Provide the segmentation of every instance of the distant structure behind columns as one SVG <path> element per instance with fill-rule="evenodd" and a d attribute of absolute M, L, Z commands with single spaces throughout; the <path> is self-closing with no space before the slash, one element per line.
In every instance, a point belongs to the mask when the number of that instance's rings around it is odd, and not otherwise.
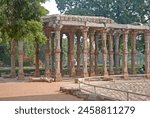
<path fill-rule="evenodd" d="M 147 76 L 146 76 L 149 80 L 150 78 L 150 32 L 145 32 L 144 37 L 145 35 L 145 74 L 147 74 Z"/>
<path fill-rule="evenodd" d="M 122 66 L 123 68 L 122 67 L 123 73 L 123 75 L 124 79 L 128 79 L 128 30 L 124 30 L 126 31 L 123 31 L 123 57 Z"/>
<path fill-rule="evenodd" d="M 136 42 L 137 32 L 133 31 L 131 33 L 131 46 L 132 50 L 131 55 L 131 72 L 132 74 L 136 74 Z"/>
<path fill-rule="evenodd" d="M 82 27 L 81 29 L 83 38 L 82 41 L 83 39 L 83 61 L 82 59 L 83 63 L 83 70 L 82 77 L 87 77 L 88 75 L 87 61 L 88 48 L 87 47 L 87 37 L 88 29 L 90 28 L 86 27 Z"/>

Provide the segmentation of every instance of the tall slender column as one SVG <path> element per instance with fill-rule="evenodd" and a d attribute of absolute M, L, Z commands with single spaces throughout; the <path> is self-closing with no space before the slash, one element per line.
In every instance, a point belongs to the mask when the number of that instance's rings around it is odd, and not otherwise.
<path fill-rule="evenodd" d="M 120 74 L 119 65 L 120 65 L 119 54 L 119 44 L 120 34 L 118 33 L 116 34 L 115 35 L 115 74 Z"/>
<path fill-rule="evenodd" d="M 112 32 L 110 32 L 108 33 L 109 47 L 109 74 L 112 75 L 114 74 L 113 66 L 114 66 L 113 53 L 113 39 Z"/>
<path fill-rule="evenodd" d="M 131 70 L 132 74 L 136 74 L 136 67 L 135 69 L 136 61 L 136 37 L 137 35 L 135 31 L 134 30 L 131 34 L 132 39 L 131 40 L 131 44 L 132 50 L 131 55 L 132 53 L 131 66 Z"/>
<path fill-rule="evenodd" d="M 107 65 L 107 48 L 106 44 L 107 36 L 107 30 L 103 30 L 102 33 L 102 65 L 103 63 L 102 71 L 103 69 L 102 74 L 104 76 L 108 76 Z"/>
<path fill-rule="evenodd" d="M 145 74 L 147 74 L 147 78 L 150 79 L 150 32 L 145 32 L 144 36 L 145 34 Z"/>
<path fill-rule="evenodd" d="M 61 52 L 61 59 L 60 63 L 61 73 L 62 77 L 64 75 L 63 70 L 63 44 L 62 46 L 63 42 L 62 39 L 63 41 L 62 37 L 63 39 L 63 34 L 61 34 L 60 42 Z"/>
<path fill-rule="evenodd" d="M 123 73 L 124 79 L 128 79 L 128 31 L 123 31 L 123 62 L 122 60 L 123 64 L 122 62 L 123 68 Z"/>
<path fill-rule="evenodd" d="M 90 32 L 90 67 L 89 74 L 90 76 L 94 76 L 95 75 L 94 68 L 94 37 L 95 31 L 93 30 L 91 31 Z"/>
<path fill-rule="evenodd" d="M 67 32 L 68 45 L 68 53 L 67 66 L 67 72 L 69 76 L 70 74 L 70 37 L 68 33 Z"/>
<path fill-rule="evenodd" d="M 87 45 L 87 37 L 88 27 L 85 27 L 81 29 L 83 38 L 83 61 L 82 59 L 83 63 L 83 70 L 82 77 L 87 77 L 88 75 L 87 61 L 87 56 L 88 52 Z"/>
<path fill-rule="evenodd" d="M 15 63 L 15 57 L 16 45 L 16 41 L 13 39 L 11 42 L 11 73 L 10 73 L 12 78 L 15 78 L 16 76 Z"/>
<path fill-rule="evenodd" d="M 70 68 L 70 75 L 72 78 L 75 74 L 74 61 L 74 31 L 71 31 L 69 34 L 70 39 L 69 37 L 70 41 L 69 39 L 70 43 L 70 48 L 69 53 L 70 51 L 69 55 L 70 53 L 70 65 L 69 63 L 70 67 L 69 70 Z"/>
<path fill-rule="evenodd" d="M 49 36 L 47 36 L 47 39 L 45 49 L 45 77 L 48 77 L 49 79 L 50 75 L 50 54 L 49 41 Z"/>
<path fill-rule="evenodd" d="M 55 54 L 56 59 L 55 62 L 56 60 L 55 67 L 55 81 L 61 81 L 62 80 L 60 68 L 60 55 L 61 51 L 60 46 L 60 33 L 62 26 L 63 25 L 56 25 L 55 30 L 55 39 L 56 43 Z"/>
<path fill-rule="evenodd" d="M 55 77 L 55 48 L 54 50 L 55 45 L 54 38 L 55 38 L 55 34 L 53 33 L 51 37 L 51 76 L 54 77 Z"/>
<path fill-rule="evenodd" d="M 81 72 L 80 67 L 80 55 L 81 51 L 79 50 L 81 50 L 80 43 L 81 34 L 79 33 L 77 33 L 77 62 L 76 75 L 79 76 L 80 76 L 81 73 L 80 70 Z"/>
<path fill-rule="evenodd" d="M 24 56 L 23 51 L 23 41 L 21 40 L 19 41 L 18 42 L 18 48 L 19 56 L 18 54 L 19 60 L 18 58 L 19 63 L 19 67 L 18 78 L 19 80 L 23 80 L 24 78 L 23 64 L 23 54 Z"/>
<path fill-rule="evenodd" d="M 99 71 L 98 73 L 98 46 L 99 34 L 95 37 L 95 75 L 98 75 Z"/>

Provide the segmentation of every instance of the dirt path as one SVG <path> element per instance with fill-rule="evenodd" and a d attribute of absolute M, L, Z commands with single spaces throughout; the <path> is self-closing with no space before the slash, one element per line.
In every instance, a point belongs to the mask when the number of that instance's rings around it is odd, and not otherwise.
<path fill-rule="evenodd" d="M 4 79 L 0 78 L 0 100 L 11 101 L 76 101 L 83 100 L 78 98 L 77 98 L 71 95 L 69 95 L 59 92 L 60 86 L 67 84 L 71 84 L 73 82 L 71 81 L 55 82 L 51 83 L 43 82 L 34 82 L 22 81 L 18 81 L 14 79 Z"/>

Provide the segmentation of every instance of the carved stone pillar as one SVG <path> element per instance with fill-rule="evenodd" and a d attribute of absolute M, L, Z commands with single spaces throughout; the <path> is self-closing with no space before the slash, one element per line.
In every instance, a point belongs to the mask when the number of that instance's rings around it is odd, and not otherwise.
<path fill-rule="evenodd" d="M 114 66 L 113 53 L 113 39 L 112 32 L 110 32 L 108 33 L 109 47 L 109 74 L 112 75 L 114 74 L 113 66 Z"/>
<path fill-rule="evenodd" d="M 67 72 L 69 76 L 70 74 L 70 39 L 69 34 L 67 34 L 68 44 L 68 54 L 67 67 Z"/>
<path fill-rule="evenodd" d="M 80 42 L 81 34 L 79 33 L 77 33 L 77 62 L 76 75 L 79 76 L 81 75 L 80 64 L 80 55 L 81 51 Z"/>
<path fill-rule="evenodd" d="M 102 33 L 102 65 L 103 63 L 102 68 L 102 75 L 104 76 L 108 76 L 107 65 L 107 48 L 106 44 L 107 36 L 107 30 L 103 30 Z"/>
<path fill-rule="evenodd" d="M 54 77 L 55 77 L 55 48 L 54 50 L 55 44 L 55 40 L 54 42 L 55 38 L 54 40 L 55 36 L 55 34 L 53 33 L 51 37 L 51 76 Z"/>
<path fill-rule="evenodd" d="M 87 77 L 88 75 L 87 61 L 88 52 L 87 43 L 87 37 L 88 27 L 85 27 L 81 29 L 83 38 L 83 61 L 82 59 L 83 63 L 83 70 L 82 77 Z"/>
<path fill-rule="evenodd" d="M 119 65 L 120 65 L 119 52 L 119 44 L 120 34 L 118 33 L 116 34 L 115 35 L 115 74 L 120 74 Z"/>
<path fill-rule="evenodd" d="M 128 31 L 123 31 L 123 59 L 122 63 L 123 69 L 123 75 L 124 79 L 128 79 Z"/>
<path fill-rule="evenodd" d="M 90 32 L 90 67 L 89 74 L 90 76 L 94 76 L 95 75 L 94 68 L 94 37 L 95 31 L 93 30 L 91 31 Z"/>
<path fill-rule="evenodd" d="M 95 75 L 98 75 L 99 74 L 98 69 L 98 44 L 99 36 L 98 34 L 95 38 Z"/>
<path fill-rule="evenodd" d="M 61 73 L 62 77 L 64 75 L 63 70 L 63 44 L 62 46 L 63 42 L 62 39 L 63 41 L 62 37 L 63 39 L 63 34 L 61 34 L 60 42 L 61 52 L 61 59 L 60 63 Z"/>
<path fill-rule="evenodd" d="M 48 35 L 45 47 L 45 77 L 48 77 L 49 79 L 50 75 L 50 54 L 49 41 L 49 37 Z"/>
<path fill-rule="evenodd" d="M 131 56 L 132 54 L 131 58 L 132 56 L 131 61 L 131 72 L 132 74 L 136 74 L 136 66 L 135 68 L 136 64 L 136 37 L 137 35 L 135 31 L 134 30 L 131 34 L 132 39 L 131 40 L 131 45 L 132 49 Z"/>
<path fill-rule="evenodd" d="M 145 34 L 145 74 L 147 74 L 147 78 L 150 79 L 150 32 L 145 32 L 144 36 Z"/>
<path fill-rule="evenodd" d="M 10 74 L 12 78 L 15 78 L 16 76 L 15 63 L 15 57 L 16 45 L 16 41 L 13 39 L 11 42 L 11 53 L 10 51 L 11 55 L 11 73 Z"/>
<path fill-rule="evenodd" d="M 23 47 L 23 41 L 21 40 L 19 41 L 18 42 L 18 49 L 19 55 L 18 56 L 19 60 L 18 58 L 19 64 L 18 78 L 19 80 L 23 80 L 24 78 L 23 64 L 23 54 L 24 56 Z"/>
<path fill-rule="evenodd" d="M 70 48 L 69 52 L 70 56 L 70 60 L 69 62 L 70 64 L 69 63 L 70 67 L 69 69 L 71 71 L 69 72 L 70 76 L 71 77 L 75 76 L 75 72 L 74 63 L 74 31 L 71 31 L 69 34 L 69 38 L 70 44 L 69 42 L 70 46 L 69 44 Z"/>
<path fill-rule="evenodd" d="M 62 79 L 60 67 L 60 55 L 61 51 L 60 46 L 60 33 L 62 26 L 63 25 L 56 25 L 55 30 L 55 40 L 56 44 L 55 49 L 55 59 L 56 57 L 55 64 L 55 81 L 61 81 Z"/>

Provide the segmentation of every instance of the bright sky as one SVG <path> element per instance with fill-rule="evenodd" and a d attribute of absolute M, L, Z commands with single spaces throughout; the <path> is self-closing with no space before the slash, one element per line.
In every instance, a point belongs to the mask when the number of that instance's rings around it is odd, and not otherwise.
<path fill-rule="evenodd" d="M 46 2 L 46 3 L 42 5 L 48 10 L 49 10 L 49 14 L 60 14 L 60 13 L 57 8 L 57 4 L 56 4 L 55 0 L 50 0 L 50 2 Z"/>

